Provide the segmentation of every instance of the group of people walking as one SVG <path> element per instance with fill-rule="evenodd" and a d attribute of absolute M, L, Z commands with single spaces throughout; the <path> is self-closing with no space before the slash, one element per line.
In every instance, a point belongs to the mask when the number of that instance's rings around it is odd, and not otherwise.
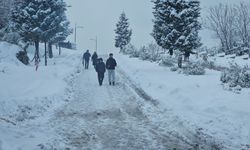
<path fill-rule="evenodd" d="M 89 64 L 90 58 L 91 56 L 92 63 L 97 73 L 99 85 L 102 86 L 104 78 L 104 76 L 107 69 L 108 75 L 109 85 L 115 85 L 115 69 L 117 65 L 117 63 L 115 59 L 113 58 L 113 54 L 111 53 L 110 52 L 109 57 L 106 62 L 105 64 L 103 60 L 103 59 L 98 57 L 97 53 L 95 51 L 92 56 L 92 58 L 89 50 L 87 50 L 83 55 L 83 64 L 85 69 L 87 69 L 89 68 Z"/>

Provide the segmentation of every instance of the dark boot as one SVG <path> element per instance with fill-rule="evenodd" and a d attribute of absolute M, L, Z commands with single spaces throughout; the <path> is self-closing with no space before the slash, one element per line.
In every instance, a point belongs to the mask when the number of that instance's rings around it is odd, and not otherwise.
<path fill-rule="evenodd" d="M 111 85 L 111 82 L 109 82 L 109 85 Z"/>
<path fill-rule="evenodd" d="M 114 85 L 115 85 L 115 82 L 111 83 Z"/>

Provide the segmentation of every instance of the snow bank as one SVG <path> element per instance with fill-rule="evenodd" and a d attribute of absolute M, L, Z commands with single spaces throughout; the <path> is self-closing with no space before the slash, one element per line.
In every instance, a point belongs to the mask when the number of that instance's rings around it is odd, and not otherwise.
<path fill-rule="evenodd" d="M 28 66 L 24 65 L 16 59 L 16 53 L 21 49 L 17 46 L 2 42 L 1 41 L 0 46 L 0 113 L 0 125 L 7 120 L 17 123 L 19 121 L 23 121 L 27 119 L 33 119 L 39 116 L 50 108 L 55 107 L 60 104 L 64 102 L 68 99 L 68 95 L 70 90 L 68 84 L 72 81 L 70 81 L 77 72 L 77 67 L 80 63 L 80 53 L 77 51 L 73 51 L 65 49 L 62 50 L 63 54 L 60 56 L 55 55 L 55 58 L 48 60 L 50 66 L 44 66 L 44 61 L 42 57 L 38 71 L 35 71 L 34 61 Z"/>
<path fill-rule="evenodd" d="M 229 58 L 231 57 L 212 57 L 211 60 L 212 60 L 216 63 L 214 64 L 225 67 L 230 67 L 230 64 L 234 64 L 235 63 L 242 67 L 247 66 L 245 65 L 250 66 L 250 59 L 244 59 L 241 57 Z"/>
<path fill-rule="evenodd" d="M 6 42 L 0 42 L 0 63 L 1 67 L 3 66 L 3 63 L 13 64 L 17 65 L 21 65 L 22 63 L 17 60 L 16 57 L 16 53 L 20 51 L 21 49 L 21 48 L 15 45 L 10 44 Z M 4 68 L 2 68 L 0 68 L 2 69 Z"/>
<path fill-rule="evenodd" d="M 129 74 L 131 78 L 151 96 L 159 101 L 162 109 L 168 109 L 188 122 L 192 125 L 198 127 L 208 134 L 214 137 L 229 147 L 228 149 L 235 149 L 246 148 L 250 143 L 250 108 L 249 110 L 250 102 L 250 93 L 249 89 L 242 90 L 241 94 L 237 94 L 224 90 L 220 82 L 220 77 L 221 73 L 216 71 L 206 70 L 206 75 L 200 76 L 188 76 L 174 72 L 172 72 L 166 67 L 162 67 L 157 64 L 139 60 L 134 58 L 132 59 L 120 54 L 116 54 L 115 56 L 118 62 L 118 66 Z"/>

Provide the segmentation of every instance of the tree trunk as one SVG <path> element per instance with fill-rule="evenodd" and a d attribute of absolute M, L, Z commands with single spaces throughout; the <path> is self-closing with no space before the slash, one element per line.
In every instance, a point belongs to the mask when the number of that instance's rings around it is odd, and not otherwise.
<path fill-rule="evenodd" d="M 182 68 L 182 57 L 181 53 L 178 57 L 178 67 L 181 68 Z"/>
<path fill-rule="evenodd" d="M 49 42 L 48 44 L 49 58 L 53 58 L 52 44 L 52 43 Z"/>
<path fill-rule="evenodd" d="M 173 50 L 171 49 L 170 48 L 169 53 L 172 57 L 173 55 Z"/>
<path fill-rule="evenodd" d="M 36 72 L 38 70 L 39 62 L 40 62 L 39 49 L 39 40 L 37 40 L 33 43 L 35 43 L 35 53 L 34 57 L 32 61 L 35 60 Z"/>
<path fill-rule="evenodd" d="M 44 42 L 45 50 L 45 55 L 44 53 L 45 57 L 45 66 L 47 66 L 47 42 Z"/>
<path fill-rule="evenodd" d="M 59 55 L 61 55 L 61 46 L 59 46 Z"/>
<path fill-rule="evenodd" d="M 35 41 L 35 54 L 34 59 L 35 57 L 35 62 L 39 62 L 40 61 L 39 50 L 39 40 Z"/>

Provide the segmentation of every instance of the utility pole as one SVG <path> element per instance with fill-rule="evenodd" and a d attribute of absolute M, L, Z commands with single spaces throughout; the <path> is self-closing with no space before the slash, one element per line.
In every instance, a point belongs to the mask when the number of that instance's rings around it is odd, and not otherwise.
<path fill-rule="evenodd" d="M 74 43 L 77 44 L 76 41 L 77 43 L 77 30 L 78 28 L 83 29 L 85 27 L 81 26 L 77 26 L 76 22 L 75 24 L 75 30 L 74 34 L 75 32 L 74 36 L 75 35 L 74 39 Z"/>
<path fill-rule="evenodd" d="M 97 50 L 98 46 L 97 48 L 98 44 L 98 40 L 96 35 L 95 39 L 91 39 L 89 40 L 95 41 L 95 49 L 97 53 L 98 48 Z"/>

